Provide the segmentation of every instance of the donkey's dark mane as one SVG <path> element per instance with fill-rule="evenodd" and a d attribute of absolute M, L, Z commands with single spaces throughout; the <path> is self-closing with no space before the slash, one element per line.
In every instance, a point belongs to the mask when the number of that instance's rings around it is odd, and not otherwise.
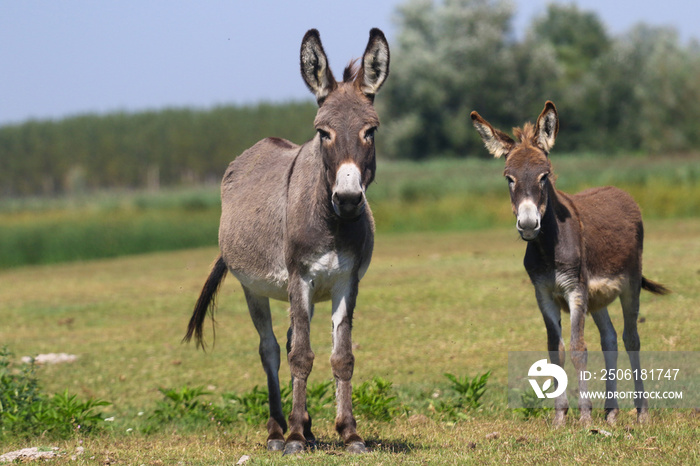
<path fill-rule="evenodd" d="M 359 59 L 352 59 L 345 68 L 343 74 L 343 81 L 345 83 L 354 81 L 357 77 L 360 71 L 360 67 L 358 64 Z"/>

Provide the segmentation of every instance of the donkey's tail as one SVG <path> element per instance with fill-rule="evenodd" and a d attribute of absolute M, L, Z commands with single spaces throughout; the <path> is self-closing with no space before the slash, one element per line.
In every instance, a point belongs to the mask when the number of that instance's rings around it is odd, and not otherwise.
<path fill-rule="evenodd" d="M 212 325 L 214 326 L 214 319 L 213 315 L 216 304 L 216 295 L 221 284 L 227 273 L 227 267 L 221 255 L 220 254 L 214 263 L 211 271 L 204 285 L 197 301 L 191 318 L 189 322 L 187 332 L 182 342 L 189 342 L 194 335 L 198 347 L 205 349 L 202 327 L 208 311 L 212 319 Z"/>
<path fill-rule="evenodd" d="M 662 295 L 666 295 L 672 292 L 671 290 L 659 283 L 649 280 L 642 276 L 642 285 L 641 283 L 642 288 L 652 293 Z"/>

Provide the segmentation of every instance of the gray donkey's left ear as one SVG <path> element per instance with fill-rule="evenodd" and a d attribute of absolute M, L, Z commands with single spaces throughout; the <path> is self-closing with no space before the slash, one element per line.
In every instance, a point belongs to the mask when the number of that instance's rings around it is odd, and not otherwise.
<path fill-rule="evenodd" d="M 390 52 L 388 43 L 383 33 L 380 29 L 374 28 L 370 31 L 370 37 L 362 59 L 362 66 L 356 81 L 363 93 L 371 99 L 372 99 L 383 84 L 389 73 Z"/>
<path fill-rule="evenodd" d="M 300 53 L 300 63 L 302 76 L 307 86 L 314 94 L 319 105 L 321 104 L 331 91 L 337 87 L 337 83 L 330 69 L 326 54 L 321 43 L 319 32 L 315 29 L 310 29 L 305 35 L 302 41 Z"/>

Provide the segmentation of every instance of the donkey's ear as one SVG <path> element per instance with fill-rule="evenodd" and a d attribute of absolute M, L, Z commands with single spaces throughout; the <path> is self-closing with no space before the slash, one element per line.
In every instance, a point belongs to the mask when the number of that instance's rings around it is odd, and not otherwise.
<path fill-rule="evenodd" d="M 368 44 L 362 58 L 362 65 L 355 82 L 366 96 L 372 99 L 386 79 L 389 73 L 389 69 L 390 55 L 388 43 L 382 31 L 376 28 L 371 29 Z"/>
<path fill-rule="evenodd" d="M 555 106 L 553 102 L 547 101 L 543 110 L 537 120 L 535 131 L 535 144 L 548 153 L 554 145 L 559 128 L 558 114 Z"/>
<path fill-rule="evenodd" d="M 315 29 L 310 29 L 305 35 L 302 41 L 300 55 L 301 74 L 305 82 L 308 87 L 316 97 L 319 106 L 327 96 L 332 91 L 337 87 L 337 83 L 329 67 L 327 57 L 321 43 L 319 32 Z"/>
<path fill-rule="evenodd" d="M 496 158 L 506 155 L 512 149 L 515 144 L 514 140 L 504 133 L 496 129 L 479 115 L 475 110 L 471 114 L 471 118 L 474 126 L 479 133 L 488 151 Z"/>

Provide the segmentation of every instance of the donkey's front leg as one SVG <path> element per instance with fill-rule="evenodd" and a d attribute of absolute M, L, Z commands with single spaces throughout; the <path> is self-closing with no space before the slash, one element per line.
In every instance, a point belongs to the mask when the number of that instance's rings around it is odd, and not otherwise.
<path fill-rule="evenodd" d="M 592 403 L 590 398 L 588 397 L 587 382 L 583 376 L 583 374 L 587 367 L 587 349 L 584 338 L 584 329 L 587 306 L 587 292 L 583 289 L 577 288 L 569 293 L 568 302 L 570 310 L 571 328 L 571 334 L 570 349 L 571 357 L 576 373 L 578 379 L 580 420 L 581 424 L 589 424 L 592 420 Z"/>
<path fill-rule="evenodd" d="M 330 361 L 336 384 L 336 394 L 337 414 L 335 423 L 337 431 L 345 443 L 348 452 L 355 453 L 363 453 L 367 451 L 363 440 L 356 432 L 356 421 L 353 415 L 352 398 L 352 388 L 351 381 L 354 369 L 354 356 L 352 350 L 352 340 L 351 336 L 353 312 L 355 305 L 358 287 L 358 277 L 352 277 L 348 283 L 344 283 L 334 290 L 332 298 L 333 347 Z"/>
<path fill-rule="evenodd" d="M 563 368 L 565 364 L 565 346 L 562 339 L 561 318 L 561 310 L 552 297 L 551 292 L 547 290 L 544 285 L 536 286 L 536 298 L 546 326 L 548 343 L 547 343 L 550 360 L 552 364 L 556 364 Z M 554 427 L 560 427 L 565 425 L 569 405 L 566 392 L 555 398 L 555 412 L 553 422 Z"/>
<path fill-rule="evenodd" d="M 313 439 L 310 430 L 310 419 L 306 406 L 306 394 L 307 380 L 313 366 L 314 354 L 310 345 L 310 322 L 313 311 L 313 304 L 312 300 L 313 286 L 311 280 L 306 280 L 298 276 L 291 276 L 289 282 L 290 316 L 291 323 L 288 359 L 292 380 L 292 410 L 289 417 L 289 432 L 284 449 L 284 455 L 301 452 L 305 447 L 306 441 L 305 432 Z"/>

